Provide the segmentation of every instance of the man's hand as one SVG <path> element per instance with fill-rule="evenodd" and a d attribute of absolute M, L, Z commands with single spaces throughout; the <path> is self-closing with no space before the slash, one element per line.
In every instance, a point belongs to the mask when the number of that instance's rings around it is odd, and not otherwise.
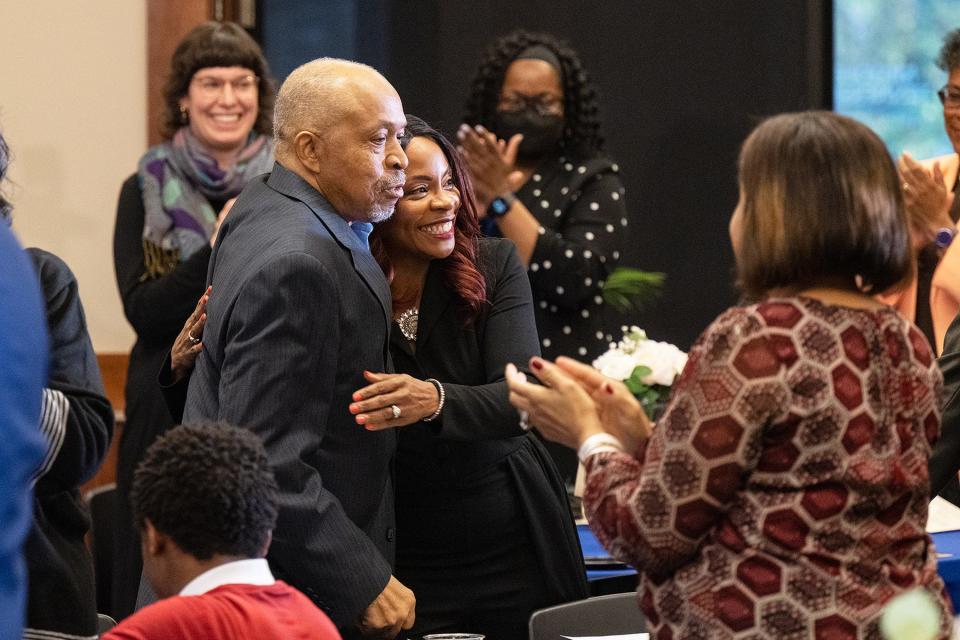
<path fill-rule="evenodd" d="M 412 628 L 415 621 L 415 607 L 416 601 L 413 592 L 391 575 L 388 584 L 382 592 L 368 607 L 361 616 L 358 626 L 360 630 L 365 636 L 378 638 L 391 639 L 398 635 L 401 630 L 408 630 Z"/>

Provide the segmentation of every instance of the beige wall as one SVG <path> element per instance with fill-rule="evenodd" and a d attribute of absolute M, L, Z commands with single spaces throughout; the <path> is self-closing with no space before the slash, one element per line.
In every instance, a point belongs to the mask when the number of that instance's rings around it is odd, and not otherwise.
<path fill-rule="evenodd" d="M 123 315 L 113 273 L 112 238 L 117 198 L 122 181 L 133 172 L 146 144 L 146 0 L 0 0 L 0 125 L 14 155 L 10 173 L 13 184 L 4 186 L 14 205 L 14 230 L 25 245 L 41 247 L 61 256 L 76 273 L 95 349 L 99 352 L 128 351 L 134 336 Z"/>

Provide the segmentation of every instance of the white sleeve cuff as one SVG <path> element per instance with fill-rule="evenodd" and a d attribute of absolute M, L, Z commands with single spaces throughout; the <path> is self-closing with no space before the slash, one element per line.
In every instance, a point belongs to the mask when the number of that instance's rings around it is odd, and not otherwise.
<path fill-rule="evenodd" d="M 43 391 L 42 408 L 40 430 L 47 444 L 47 450 L 42 463 L 35 474 L 35 480 L 41 477 L 49 471 L 57 457 L 64 443 L 69 412 L 69 401 L 63 393 L 46 387 Z"/>
<path fill-rule="evenodd" d="M 607 433 L 599 433 L 588 437 L 581 445 L 578 450 L 578 458 L 583 464 L 591 456 L 597 453 L 604 452 L 623 452 L 625 449 L 621 442 L 615 437 Z"/>

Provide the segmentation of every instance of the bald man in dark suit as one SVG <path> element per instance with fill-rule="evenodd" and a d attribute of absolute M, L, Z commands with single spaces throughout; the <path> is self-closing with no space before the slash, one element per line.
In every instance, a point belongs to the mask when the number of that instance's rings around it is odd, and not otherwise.
<path fill-rule="evenodd" d="M 395 533 L 392 462 L 396 446 L 396 430 L 372 432 L 357 425 L 348 409 L 353 391 L 365 385 L 362 372 L 389 370 L 389 332 L 392 308 L 388 284 L 365 241 L 372 223 L 388 218 L 402 192 L 407 159 L 397 139 L 406 124 L 400 99 L 387 81 L 368 66 L 322 58 L 295 69 L 280 89 L 275 108 L 276 163 L 272 173 L 250 181 L 226 220 L 211 257 L 208 281 L 213 286 L 203 336 L 204 348 L 190 382 L 184 420 L 217 419 L 248 427 L 263 439 L 281 491 L 279 518 L 268 557 L 275 574 L 307 594 L 332 618 L 346 638 L 362 635 L 391 638 L 414 623 L 414 595 L 392 576 Z"/>

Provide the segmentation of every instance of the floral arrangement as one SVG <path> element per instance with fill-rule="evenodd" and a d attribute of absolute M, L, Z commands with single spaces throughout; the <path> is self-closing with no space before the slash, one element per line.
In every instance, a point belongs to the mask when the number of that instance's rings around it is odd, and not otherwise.
<path fill-rule="evenodd" d="M 627 327 L 623 326 L 623 340 L 611 345 L 609 350 L 592 362 L 593 366 L 606 376 L 624 382 L 628 388 L 637 398 L 647 415 L 655 419 L 665 400 L 671 385 L 687 363 L 687 354 L 672 344 L 649 339 L 645 331 L 636 326 Z"/>

